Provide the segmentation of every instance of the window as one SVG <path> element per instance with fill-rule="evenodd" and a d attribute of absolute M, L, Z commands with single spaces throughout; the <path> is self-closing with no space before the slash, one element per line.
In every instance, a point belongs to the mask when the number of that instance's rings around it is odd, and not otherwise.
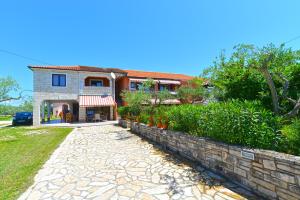
<path fill-rule="evenodd" d="M 169 85 L 161 85 L 163 84 L 159 85 L 159 90 L 162 91 L 166 90 L 170 90 L 170 89 Z"/>
<path fill-rule="evenodd" d="M 132 90 L 136 90 L 136 84 L 137 86 L 136 82 L 130 82 L 130 89 Z"/>
<path fill-rule="evenodd" d="M 140 90 L 142 86 L 142 83 L 138 82 L 130 82 L 130 90 Z"/>
<path fill-rule="evenodd" d="M 101 80 L 91 80 L 91 86 L 98 87 L 102 87 L 103 85 L 103 81 Z"/>
<path fill-rule="evenodd" d="M 66 85 L 66 75 L 64 74 L 52 74 L 52 86 L 56 86 L 65 87 Z"/>

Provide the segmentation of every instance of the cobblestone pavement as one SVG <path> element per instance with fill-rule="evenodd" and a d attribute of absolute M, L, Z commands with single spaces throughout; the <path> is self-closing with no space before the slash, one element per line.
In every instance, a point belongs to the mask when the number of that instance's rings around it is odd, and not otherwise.
<path fill-rule="evenodd" d="M 88 127 L 79 128 L 72 132 L 50 158 L 36 176 L 34 184 L 18 199 L 27 199 L 31 200 L 40 199 L 112 199 L 189 199 L 201 199 L 205 200 L 214 199 L 257 199 L 252 194 L 243 189 L 200 167 L 192 167 L 181 160 L 159 149 L 148 142 L 122 128 L 112 125 L 106 125 L 108 126 Z"/>

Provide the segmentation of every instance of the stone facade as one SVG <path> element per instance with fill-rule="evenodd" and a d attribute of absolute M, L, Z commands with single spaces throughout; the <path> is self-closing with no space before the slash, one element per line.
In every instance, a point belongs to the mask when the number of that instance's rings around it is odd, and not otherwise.
<path fill-rule="evenodd" d="M 245 149 L 241 147 L 235 146 L 213 141 L 206 138 L 197 137 L 180 132 L 164 130 L 154 127 L 148 127 L 147 125 L 135 123 L 129 123 L 121 119 L 119 123 L 121 126 L 131 128 L 132 131 L 148 139 L 160 144 L 165 148 L 179 154 L 184 157 L 194 161 L 199 162 L 204 166 L 231 179 L 232 180 L 248 188 L 254 192 L 268 199 L 282 199 L 287 200 L 300 199 L 300 157 L 285 154 L 272 151 L 253 149 Z"/>
<path fill-rule="evenodd" d="M 42 69 L 33 69 L 33 86 L 34 92 L 33 97 L 34 101 L 33 116 L 33 125 L 39 125 L 41 120 L 41 106 L 46 102 L 79 102 L 79 95 L 110 95 L 115 96 L 113 86 L 113 81 L 109 73 L 89 72 L 76 71 L 64 70 Z M 97 88 L 85 87 L 84 82 L 85 78 L 90 76 L 93 77 L 105 77 L 109 79 L 110 83 L 110 87 Z M 52 74 L 66 74 L 66 86 L 62 87 L 52 86 Z M 79 119 L 85 120 L 85 109 L 79 109 Z M 120 73 L 115 75 L 120 76 Z M 69 105 L 72 106 L 72 104 Z"/>

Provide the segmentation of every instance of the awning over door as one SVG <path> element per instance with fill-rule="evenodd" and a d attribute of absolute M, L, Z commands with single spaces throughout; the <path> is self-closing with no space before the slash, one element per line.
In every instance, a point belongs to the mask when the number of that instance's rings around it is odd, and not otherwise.
<path fill-rule="evenodd" d="M 130 78 L 129 80 L 132 82 L 144 82 L 150 80 L 148 79 L 142 79 Z M 152 81 L 157 82 L 157 80 L 152 80 L 151 78 Z"/>
<path fill-rule="evenodd" d="M 79 106 L 82 107 L 97 107 L 108 106 L 112 106 L 116 105 L 115 101 L 113 100 L 112 96 L 94 95 L 83 95 L 79 97 Z"/>
<path fill-rule="evenodd" d="M 179 85 L 182 83 L 180 81 L 172 80 L 159 80 L 159 83 L 162 84 L 170 84 Z"/>
<path fill-rule="evenodd" d="M 152 80 L 152 81 L 162 84 L 169 84 L 180 85 L 181 83 L 180 81 L 174 80 Z M 129 80 L 132 82 L 144 82 L 150 79 L 142 79 L 130 78 Z"/>

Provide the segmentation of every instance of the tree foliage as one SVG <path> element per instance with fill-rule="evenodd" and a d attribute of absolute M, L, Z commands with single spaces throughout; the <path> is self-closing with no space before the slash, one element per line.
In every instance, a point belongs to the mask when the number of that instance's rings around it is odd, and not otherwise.
<path fill-rule="evenodd" d="M 18 84 L 13 78 L 9 77 L 0 77 L 0 102 L 4 102 L 12 100 L 16 100 L 21 99 L 21 94 L 20 94 L 17 96 L 13 96 L 15 92 L 16 93 L 19 92 L 20 88 Z"/>
<path fill-rule="evenodd" d="M 282 45 L 278 47 L 272 44 L 270 44 L 264 47 L 260 48 L 250 45 L 238 45 L 234 47 L 233 52 L 230 57 L 227 58 L 223 51 L 214 63 L 214 65 L 207 69 L 204 74 L 210 78 L 216 90 L 217 97 L 222 100 L 234 99 L 247 100 L 260 100 L 267 108 L 272 109 L 276 114 L 290 113 L 291 111 L 298 112 L 295 108 L 300 98 L 299 72 L 300 70 L 300 51 L 294 51 L 290 48 L 286 48 Z"/>
<path fill-rule="evenodd" d="M 187 84 L 183 85 L 176 90 L 177 92 L 177 96 L 181 101 L 183 103 L 194 103 L 197 101 L 198 101 L 202 102 L 208 95 L 207 91 L 204 86 L 204 80 L 200 78 L 195 78 L 187 82 Z"/>
<path fill-rule="evenodd" d="M 157 91 L 154 90 L 155 84 L 154 80 L 150 79 L 148 79 L 148 80 L 142 83 L 137 91 L 130 91 L 126 90 L 122 92 L 122 96 L 124 101 L 128 104 L 129 113 L 135 117 L 138 116 L 141 112 L 146 110 L 150 115 L 154 114 L 154 112 L 155 108 L 160 106 L 166 100 L 174 98 L 174 96 L 168 91 L 167 90 Z"/>
<path fill-rule="evenodd" d="M 21 103 L 22 104 L 18 105 L 0 104 L 0 115 L 13 115 L 17 112 L 33 112 L 33 102 L 32 97 L 25 97 L 27 98 L 23 98 Z"/>

